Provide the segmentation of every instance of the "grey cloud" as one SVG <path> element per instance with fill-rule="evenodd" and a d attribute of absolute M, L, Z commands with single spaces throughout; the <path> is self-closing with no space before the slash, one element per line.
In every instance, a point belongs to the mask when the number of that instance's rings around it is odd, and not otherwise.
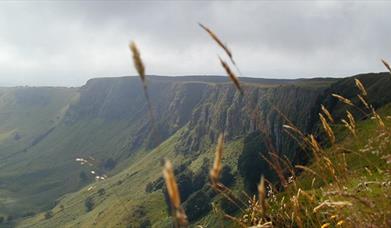
<path fill-rule="evenodd" d="M 329 76 L 342 76 L 371 71 L 384 71 L 378 59 L 383 58 L 391 59 L 391 29 L 391 22 L 389 14 L 391 3 L 385 1 L 367 2 L 334 2 L 330 1 L 308 2 L 273 2 L 261 1 L 257 2 L 225 1 L 200 2 L 196 1 L 140 2 L 131 1 L 105 2 L 100 1 L 68 2 L 38 2 L 0 2 L 0 85 L 54 85 L 79 86 L 91 77 L 131 75 L 135 73 L 131 66 L 130 55 L 126 45 L 131 40 L 136 40 L 140 47 L 147 66 L 147 73 L 166 75 L 211 74 L 223 74 L 216 57 L 221 51 L 198 26 L 198 22 L 204 23 L 212 28 L 231 48 L 244 76 L 289 78 L 296 77 Z"/>

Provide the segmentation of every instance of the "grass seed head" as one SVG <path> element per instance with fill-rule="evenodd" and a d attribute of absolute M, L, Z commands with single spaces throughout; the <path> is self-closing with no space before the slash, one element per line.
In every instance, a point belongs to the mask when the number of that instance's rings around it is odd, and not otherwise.
<path fill-rule="evenodd" d="M 129 45 L 130 50 L 133 55 L 133 59 L 134 65 L 143 83 L 145 83 L 145 68 L 142 60 L 141 57 L 140 53 L 135 42 L 132 41 Z"/>
<path fill-rule="evenodd" d="M 175 178 L 173 169 L 172 165 L 170 161 L 166 160 L 163 171 L 163 176 L 165 180 L 166 185 L 170 200 L 174 208 L 176 209 L 180 208 L 180 201 L 181 203 L 178 187 Z"/>
<path fill-rule="evenodd" d="M 223 150 L 224 144 L 224 135 L 221 133 L 218 138 L 218 140 L 215 153 L 215 158 L 214 162 L 213 167 L 210 173 L 210 177 L 213 185 L 217 184 L 219 182 L 219 178 L 222 167 L 221 163 Z"/>
<path fill-rule="evenodd" d="M 367 92 L 365 88 L 359 79 L 353 79 L 355 80 L 355 84 L 356 86 L 359 90 L 362 96 L 367 96 Z"/>
<path fill-rule="evenodd" d="M 357 95 L 357 96 L 364 106 L 368 109 L 370 109 L 370 108 L 367 102 L 361 95 Z"/>
<path fill-rule="evenodd" d="M 226 45 L 224 45 L 224 44 L 212 30 L 200 23 L 199 22 L 199 26 L 204 29 L 217 44 L 222 48 L 229 57 L 234 64 L 236 63 L 233 60 L 232 52 L 230 51 Z"/>
<path fill-rule="evenodd" d="M 321 109 L 326 116 L 328 118 L 331 123 L 334 123 L 334 119 L 331 114 L 326 107 L 322 104 L 321 107 Z"/>
<path fill-rule="evenodd" d="M 242 89 L 238 78 L 233 71 L 232 71 L 227 63 L 219 57 L 220 62 L 222 66 L 226 72 L 229 77 L 230 80 L 234 83 L 235 87 L 239 90 L 241 94 L 243 94 L 243 90 Z"/>
<path fill-rule="evenodd" d="M 386 60 L 383 59 L 381 60 L 384 65 L 391 74 L 391 68 L 389 64 Z"/>
<path fill-rule="evenodd" d="M 356 123 L 354 117 L 351 112 L 347 111 L 346 111 L 349 122 L 351 126 L 355 129 L 356 127 Z"/>
<path fill-rule="evenodd" d="M 333 93 L 332 96 L 336 98 L 343 103 L 348 104 L 346 105 L 354 106 L 353 102 L 350 100 L 340 95 L 336 94 Z"/>
<path fill-rule="evenodd" d="M 320 112 L 319 115 L 323 128 L 327 135 L 331 143 L 334 144 L 335 142 L 335 137 L 334 133 L 332 129 L 325 118 Z"/>

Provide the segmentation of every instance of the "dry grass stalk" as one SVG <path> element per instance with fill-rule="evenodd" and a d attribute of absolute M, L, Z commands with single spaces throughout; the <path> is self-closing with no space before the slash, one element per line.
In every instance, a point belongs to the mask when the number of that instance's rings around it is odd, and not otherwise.
<path fill-rule="evenodd" d="M 299 196 L 292 196 L 291 200 L 293 205 L 294 213 L 294 218 L 298 227 L 301 228 L 303 227 L 303 223 L 301 218 L 300 207 L 300 203 L 298 197 Z"/>
<path fill-rule="evenodd" d="M 355 80 L 355 84 L 356 86 L 359 90 L 362 96 L 367 96 L 367 92 L 365 88 L 359 79 L 353 79 Z"/>
<path fill-rule="evenodd" d="M 359 202 L 366 206 L 370 208 L 374 207 L 373 203 L 366 199 L 358 196 L 354 194 L 346 192 L 338 191 L 329 191 L 331 192 L 326 192 L 326 195 L 333 195 L 331 196 L 337 195 L 345 197 L 347 197 L 355 199 Z"/>
<path fill-rule="evenodd" d="M 258 186 L 259 203 L 260 203 L 262 211 L 263 216 L 264 215 L 266 211 L 266 202 L 265 204 L 266 199 L 266 195 L 265 184 L 264 177 L 262 174 L 260 182 Z"/>
<path fill-rule="evenodd" d="M 296 133 L 302 137 L 304 137 L 304 135 L 297 127 L 288 125 L 289 124 L 285 124 L 284 123 L 283 128 L 288 129 Z"/>
<path fill-rule="evenodd" d="M 356 123 L 354 117 L 351 112 L 347 111 L 346 111 L 349 122 L 351 126 L 355 129 L 356 129 Z"/>
<path fill-rule="evenodd" d="M 223 150 L 224 144 L 224 137 L 223 133 L 221 133 L 218 138 L 218 140 L 215 153 L 215 158 L 214 162 L 213 167 L 210 173 L 210 177 L 211 179 L 212 185 L 216 185 L 219 181 L 219 178 L 222 167 L 221 163 Z"/>
<path fill-rule="evenodd" d="M 140 53 L 135 42 L 132 41 L 129 45 L 129 47 L 133 55 L 133 59 L 134 65 L 143 83 L 145 84 L 145 68 L 142 60 L 141 57 Z"/>
<path fill-rule="evenodd" d="M 375 111 L 375 109 L 371 106 L 372 111 L 373 115 L 377 121 L 379 126 L 383 129 L 385 128 L 385 125 L 382 119 L 379 114 Z"/>
<path fill-rule="evenodd" d="M 321 209 L 325 207 L 342 208 L 342 207 L 353 206 L 353 204 L 351 202 L 347 201 L 334 201 L 326 200 L 313 209 L 314 214 L 315 213 L 319 211 Z"/>
<path fill-rule="evenodd" d="M 314 175 L 317 176 L 319 175 L 314 171 L 308 167 L 300 165 L 295 165 L 295 168 L 304 170 L 305 171 L 309 172 Z"/>
<path fill-rule="evenodd" d="M 388 70 L 391 74 L 391 68 L 389 64 L 386 60 L 382 59 L 381 60 L 384 65 Z"/>
<path fill-rule="evenodd" d="M 235 62 L 234 62 L 232 53 L 228 48 L 218 37 L 212 30 L 200 23 L 199 22 L 199 26 L 205 30 L 211 37 L 225 52 L 229 57 L 234 65 L 235 65 Z"/>
<path fill-rule="evenodd" d="M 269 151 L 269 155 L 271 156 L 272 160 L 271 160 L 266 157 L 267 156 L 261 155 L 262 157 L 275 172 L 277 175 L 280 181 L 282 186 L 286 189 L 288 186 L 288 181 L 285 177 L 284 174 L 284 170 L 281 166 L 281 165 L 278 158 L 277 160 L 276 157 L 279 157 L 278 154 Z M 272 155 L 275 154 L 275 156 Z"/>
<path fill-rule="evenodd" d="M 329 171 L 332 176 L 338 185 L 339 185 L 339 180 L 337 176 L 336 175 L 336 170 L 334 166 L 334 164 L 328 157 L 324 156 L 323 159 L 325 162 L 325 166 Z"/>
<path fill-rule="evenodd" d="M 230 68 L 226 62 L 224 61 L 219 57 L 220 62 L 222 66 L 226 72 L 230 79 L 234 84 L 236 88 L 240 91 L 241 94 L 243 94 L 243 90 L 242 89 L 238 78 L 235 74 Z"/>
<path fill-rule="evenodd" d="M 246 224 L 245 224 L 239 219 L 233 216 L 226 214 L 224 214 L 224 218 L 232 221 L 239 225 L 240 227 L 245 228 L 247 227 Z"/>
<path fill-rule="evenodd" d="M 351 124 L 349 120 L 349 122 L 344 119 L 341 120 L 345 127 L 350 131 L 353 136 L 357 136 L 356 135 L 355 127 L 352 125 Z"/>
<path fill-rule="evenodd" d="M 369 109 L 370 111 L 370 108 L 367 102 L 361 95 L 357 95 L 357 96 L 362 103 L 363 105 L 364 103 L 365 108 Z"/>
<path fill-rule="evenodd" d="M 187 227 L 188 222 L 187 221 L 187 217 L 180 205 L 181 202 L 177 183 L 175 179 L 174 172 L 172 165 L 170 161 L 166 160 L 163 171 L 163 177 L 164 177 L 170 201 L 172 205 L 175 210 L 175 216 L 176 220 L 180 226 L 185 227 Z"/>
<path fill-rule="evenodd" d="M 155 121 L 153 113 L 152 105 L 150 100 L 148 92 L 147 87 L 145 72 L 145 68 L 138 48 L 136 44 L 132 41 L 129 45 L 130 50 L 133 55 L 133 58 L 134 66 L 139 75 L 140 78 L 143 84 L 143 90 L 147 103 L 150 117 L 152 125 L 152 129 L 155 133 L 156 130 Z M 158 134 L 158 140 L 156 141 L 160 141 L 160 138 Z"/>
<path fill-rule="evenodd" d="M 322 154 L 322 150 L 319 144 L 315 138 L 311 133 L 309 137 L 310 141 L 310 145 L 314 155 L 316 161 L 318 162 L 319 160 L 320 155 Z"/>
<path fill-rule="evenodd" d="M 334 133 L 332 129 L 325 118 L 320 112 L 319 115 L 319 116 L 322 123 L 323 128 L 325 131 L 331 143 L 334 144 L 335 142 L 335 137 Z"/>
<path fill-rule="evenodd" d="M 283 128 L 284 130 L 300 147 L 301 148 L 306 151 L 308 148 L 309 146 L 311 149 L 311 143 L 310 141 L 303 132 L 293 125 L 283 124 Z M 291 122 L 290 124 L 292 124 Z"/>
<path fill-rule="evenodd" d="M 333 122 L 334 124 L 334 119 L 331 114 L 328 110 L 324 105 L 321 105 L 321 109 L 326 116 L 332 124 Z"/>
<path fill-rule="evenodd" d="M 353 106 L 354 106 L 353 102 L 350 100 L 340 95 L 336 94 L 333 93 L 332 96 L 336 98 L 340 101 L 348 105 Z"/>

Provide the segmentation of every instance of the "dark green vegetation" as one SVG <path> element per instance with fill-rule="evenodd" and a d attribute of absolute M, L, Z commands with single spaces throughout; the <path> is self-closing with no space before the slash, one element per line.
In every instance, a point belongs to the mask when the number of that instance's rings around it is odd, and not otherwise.
<path fill-rule="evenodd" d="M 260 127 L 268 130 L 276 149 L 297 163 L 304 163 L 309 159 L 302 154 L 293 139 L 283 132 L 284 118 L 276 112 L 275 107 L 304 132 L 317 131 L 319 106 L 323 102 L 337 116 L 342 114 L 342 107 L 327 94 L 334 91 L 349 98 L 357 94 L 352 78 L 341 79 L 275 80 L 245 78 L 241 80 L 246 95 L 241 96 L 224 77 L 149 77 L 148 85 L 156 121 L 156 129 L 152 130 L 147 108 L 139 79 L 134 77 L 91 79 L 85 86 L 76 89 L 56 88 L 1 88 L 0 105 L 0 214 L 5 218 L 10 215 L 14 217 L 18 225 L 27 227 L 91 226 L 109 227 L 113 226 L 148 227 L 152 225 L 162 226 L 171 224 L 164 196 L 166 192 L 161 174 L 161 160 L 166 157 L 171 159 L 175 165 L 184 208 L 191 222 L 198 224 L 214 223 L 211 203 L 220 197 L 209 187 L 207 177 L 213 156 L 213 147 L 219 133 L 224 130 L 226 139 L 223 162 L 225 166 L 222 178 L 226 185 L 238 190 L 245 188 L 250 192 L 254 191 L 261 172 L 272 180 L 278 180 L 259 155 L 266 152 L 261 140 L 263 135 L 257 132 Z M 391 82 L 388 74 L 370 74 L 358 76 L 370 93 L 370 102 L 378 108 L 391 101 Z M 75 158 L 89 159 L 91 165 L 76 163 Z M 228 202 L 220 204 L 227 211 L 236 211 Z M 108 175 L 104 180 L 94 181 L 96 176 Z"/>

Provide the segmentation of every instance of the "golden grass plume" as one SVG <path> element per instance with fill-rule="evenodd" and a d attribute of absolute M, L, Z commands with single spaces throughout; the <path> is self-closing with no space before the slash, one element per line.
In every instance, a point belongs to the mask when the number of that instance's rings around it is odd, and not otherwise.
<path fill-rule="evenodd" d="M 223 150 L 224 144 L 224 137 L 223 133 L 221 133 L 218 138 L 218 140 L 215 153 L 215 157 L 213 167 L 211 171 L 210 170 L 210 175 L 211 181 L 213 185 L 217 184 L 219 182 L 219 178 L 222 167 L 221 163 Z"/>
<path fill-rule="evenodd" d="M 188 223 L 187 221 L 187 217 L 180 204 L 181 202 L 179 191 L 177 183 L 175 179 L 173 167 L 170 161 L 166 160 L 164 165 L 163 174 L 163 175 L 167 189 L 171 204 L 175 210 L 175 217 L 178 224 L 182 227 L 187 227 Z"/>
<path fill-rule="evenodd" d="M 200 23 L 199 22 L 199 26 L 205 30 L 210 36 L 225 52 L 228 55 L 231 60 L 234 65 L 235 63 L 234 59 L 233 61 L 233 56 L 231 51 L 228 48 L 219 38 L 212 30 Z"/>
<path fill-rule="evenodd" d="M 145 68 L 142 60 L 141 57 L 139 50 L 137 47 L 136 43 L 133 41 L 129 43 L 129 47 L 131 52 L 133 55 L 133 59 L 134 65 L 143 83 L 145 84 Z"/>
<path fill-rule="evenodd" d="M 234 84 L 236 88 L 240 91 L 241 94 L 243 94 L 243 90 L 242 89 L 238 78 L 233 71 L 232 71 L 227 63 L 219 57 L 220 62 L 222 66 L 226 72 L 230 79 Z"/>
<path fill-rule="evenodd" d="M 370 107 L 366 100 L 360 95 L 357 95 L 357 96 L 362 103 L 366 108 L 370 110 Z"/>
<path fill-rule="evenodd" d="M 336 98 L 343 103 L 348 104 L 346 105 L 354 106 L 353 102 L 350 100 L 340 95 L 336 94 L 332 93 L 334 94 L 331 94 L 332 96 Z"/>
<path fill-rule="evenodd" d="M 386 60 L 382 59 L 381 60 L 384 65 L 388 70 L 391 74 L 391 68 L 389 64 Z"/>
<path fill-rule="evenodd" d="M 322 104 L 321 107 L 321 109 L 326 116 L 328 118 L 331 123 L 334 123 L 334 119 L 331 114 L 326 107 Z"/>
<path fill-rule="evenodd" d="M 355 84 L 356 86 L 359 90 L 362 96 L 367 96 L 367 92 L 365 88 L 359 79 L 353 79 L 355 80 Z"/>
<path fill-rule="evenodd" d="M 324 114 L 319 113 L 319 115 L 323 128 L 327 135 L 331 143 L 334 144 L 335 142 L 335 137 L 334 133 L 332 129 L 328 123 L 326 119 L 323 115 Z"/>

